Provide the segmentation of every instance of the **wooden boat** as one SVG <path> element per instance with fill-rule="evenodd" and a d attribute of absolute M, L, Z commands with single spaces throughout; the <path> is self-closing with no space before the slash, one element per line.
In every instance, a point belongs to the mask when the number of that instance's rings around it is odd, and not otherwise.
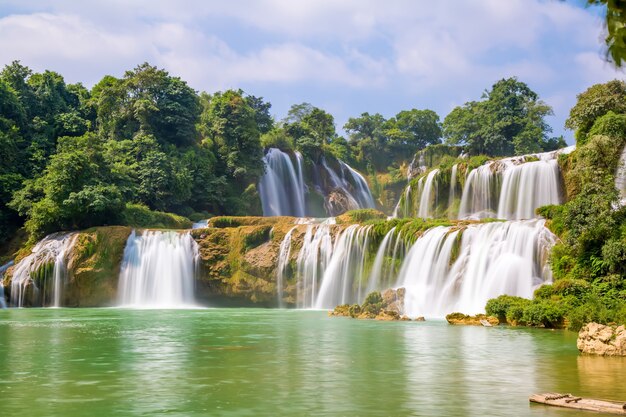
<path fill-rule="evenodd" d="M 543 394 L 534 394 L 530 396 L 529 401 L 535 403 L 539 403 L 547 405 L 575 409 L 622 415 L 626 416 L 626 402 L 622 402 L 584 398 L 571 395 L 572 394 L 548 393 Z"/>

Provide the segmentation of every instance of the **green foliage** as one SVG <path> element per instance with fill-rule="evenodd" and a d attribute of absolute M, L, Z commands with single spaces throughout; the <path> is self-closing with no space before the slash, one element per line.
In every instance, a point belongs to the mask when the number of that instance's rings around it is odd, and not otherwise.
<path fill-rule="evenodd" d="M 185 217 L 170 213 L 158 212 L 152 211 L 146 206 L 139 204 L 127 204 L 122 213 L 121 218 L 122 216 L 121 224 L 139 228 L 175 229 L 183 229 L 191 227 L 191 221 Z"/>
<path fill-rule="evenodd" d="M 371 315 L 377 315 L 383 307 L 384 303 L 381 293 L 377 291 L 375 291 L 368 294 L 365 299 L 361 307 L 361 311 Z"/>
<path fill-rule="evenodd" d="M 342 215 L 337 219 L 340 224 L 342 222 L 347 223 L 362 223 L 371 220 L 381 219 L 385 219 L 386 217 L 383 213 L 377 210 L 373 209 L 360 209 L 356 210 L 351 210 L 347 212 Z"/>
<path fill-rule="evenodd" d="M 527 325 L 532 326 L 539 326 L 549 328 L 556 328 L 561 327 L 564 319 L 564 308 L 558 303 L 546 300 L 532 302 L 524 309 L 521 321 Z"/>
<path fill-rule="evenodd" d="M 577 96 L 577 103 L 570 111 L 569 117 L 566 121 L 565 126 L 569 129 L 575 130 L 578 145 L 582 145 L 587 142 L 589 133 L 596 120 L 610 112 L 621 114 L 626 112 L 626 82 L 618 80 L 614 80 L 603 84 L 596 84 Z"/>
<path fill-rule="evenodd" d="M 549 106 L 539 99 L 537 94 L 524 83 L 519 81 L 515 77 L 501 80 L 494 84 L 491 90 L 484 92 L 482 101 L 473 101 L 452 110 L 444 120 L 443 125 L 443 132 L 447 143 L 464 146 L 474 155 L 483 154 L 494 156 L 519 155 L 547 150 L 562 143 L 558 138 L 548 139 L 551 129 L 545 121 L 545 117 L 552 115 L 552 110 Z"/>
<path fill-rule="evenodd" d="M 511 310 L 519 306 L 524 306 L 528 304 L 529 300 L 519 297 L 506 295 L 502 295 L 496 298 L 488 300 L 485 308 L 487 315 L 497 317 L 501 323 L 507 322 L 507 316 Z M 510 321 L 517 321 L 519 318 L 517 312 L 513 316 L 512 314 Z"/>

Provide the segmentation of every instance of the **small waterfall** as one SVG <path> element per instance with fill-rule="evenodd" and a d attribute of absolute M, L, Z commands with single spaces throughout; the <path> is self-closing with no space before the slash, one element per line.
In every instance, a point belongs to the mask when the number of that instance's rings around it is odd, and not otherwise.
<path fill-rule="evenodd" d="M 14 267 L 11 282 L 11 305 L 18 307 L 24 307 L 28 287 L 32 285 L 33 295 L 33 301 L 37 304 L 40 300 L 42 306 L 61 307 L 62 292 L 67 276 L 67 270 L 66 259 L 76 240 L 77 234 L 71 233 L 69 234 L 54 234 L 46 237 L 35 245 L 30 254 L 24 258 Z"/>
<path fill-rule="evenodd" d="M 199 257 L 198 246 L 189 232 L 181 233 L 170 231 L 145 231 L 139 235 L 133 230 L 127 241 L 121 268 L 118 291 L 119 305 L 126 307 L 155 308 L 182 308 L 192 306 L 194 302 L 194 280 L 197 261 Z"/>
<path fill-rule="evenodd" d="M 284 307 L 283 297 L 284 291 L 285 272 L 288 265 L 291 253 L 291 241 L 293 231 L 298 228 L 295 226 L 288 231 L 280 245 L 277 269 L 277 294 L 278 304 L 280 308 Z"/>
<path fill-rule="evenodd" d="M 208 228 L 208 224 L 209 220 L 207 219 L 203 220 L 201 220 L 192 224 L 192 229 L 195 229 Z"/>
<path fill-rule="evenodd" d="M 405 256 L 405 243 L 397 229 L 397 227 L 393 227 L 384 237 L 377 251 L 372 267 L 368 282 L 366 294 L 376 290 L 381 290 L 389 288 L 393 286 L 396 280 L 400 265 Z"/>
<path fill-rule="evenodd" d="M 359 303 L 365 296 L 362 282 L 368 247 L 370 226 L 350 225 L 338 237 L 332 251 L 332 255 L 324 271 L 319 292 L 316 299 L 314 307 L 318 309 L 333 308 L 340 304 L 346 304 Z"/>
<path fill-rule="evenodd" d="M 374 208 L 375 204 L 374 200 L 366 181 L 362 175 L 351 167 L 342 161 L 339 161 L 340 165 L 342 168 L 342 175 L 346 171 L 350 174 L 353 183 L 356 190 L 356 195 L 355 197 L 359 204 L 359 208 Z M 344 178 L 344 182 L 348 182 Z"/>
<path fill-rule="evenodd" d="M 290 215 L 298 217 L 303 217 L 306 215 L 305 210 L 305 193 L 304 182 L 302 177 L 301 154 L 295 153 L 297 161 L 296 167 L 288 154 L 276 148 L 270 148 L 264 158 L 266 170 L 259 183 L 259 188 L 264 216 L 273 216 Z"/>
<path fill-rule="evenodd" d="M 8 268 L 12 266 L 13 266 L 14 262 L 12 260 L 7 263 L 1 266 L 0 267 L 0 309 L 4 309 L 7 308 L 4 292 L 4 285 L 3 281 L 4 275 Z"/>
<path fill-rule="evenodd" d="M 449 227 L 437 227 L 429 230 L 415 242 L 404 260 L 396 286 L 406 288 L 405 304 L 407 314 L 413 316 L 421 315 L 435 317 L 441 317 L 451 312 L 458 311 L 468 314 L 482 313 L 488 299 L 504 294 L 531 298 L 535 288 L 551 279 L 547 263 L 549 251 L 556 238 L 545 226 L 543 220 L 499 222 L 471 225 L 462 231 Z"/>
<path fill-rule="evenodd" d="M 434 208 L 436 202 L 437 190 L 436 176 L 439 174 L 439 169 L 434 169 L 428 174 L 424 183 L 422 187 L 420 199 L 420 204 L 418 212 L 418 217 L 423 218 L 429 218 L 433 217 Z"/>
<path fill-rule="evenodd" d="M 488 163 L 471 171 L 466 180 L 462 195 L 459 213 L 459 219 L 471 218 L 475 219 L 495 217 L 496 213 L 496 209 L 494 206 L 494 197 L 497 186 L 498 178 L 495 171 L 494 163 Z"/>
<path fill-rule="evenodd" d="M 615 185 L 620 194 L 621 205 L 626 205 L 626 145 L 622 151 L 617 169 L 615 175 Z"/>

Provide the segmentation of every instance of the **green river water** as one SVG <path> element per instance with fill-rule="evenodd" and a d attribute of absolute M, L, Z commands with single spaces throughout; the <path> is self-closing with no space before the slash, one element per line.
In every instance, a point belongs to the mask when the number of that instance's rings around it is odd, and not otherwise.
<path fill-rule="evenodd" d="M 500 327 L 494 328 L 451 326 L 442 321 L 414 322 L 376 322 L 327 317 L 326 312 L 253 309 L 159 310 L 85 309 L 13 309 L 0 311 L 0 416 L 343 416 L 569 416 L 590 414 L 528 404 L 528 395 L 540 392 L 567 392 L 599 398 L 626 400 L 626 359 L 580 356 L 575 348 L 576 335 L 572 332 Z"/>

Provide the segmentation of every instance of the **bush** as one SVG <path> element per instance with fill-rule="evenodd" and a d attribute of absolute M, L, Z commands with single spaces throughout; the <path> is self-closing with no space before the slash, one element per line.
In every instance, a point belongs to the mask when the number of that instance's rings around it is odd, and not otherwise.
<path fill-rule="evenodd" d="M 556 281 L 553 285 L 553 289 L 554 293 L 563 297 L 572 296 L 579 298 L 581 298 L 586 295 L 589 291 L 591 287 L 587 281 L 579 279 L 562 279 Z"/>
<path fill-rule="evenodd" d="M 497 317 L 501 323 L 507 322 L 507 315 L 511 308 L 518 305 L 523 305 L 530 301 L 521 297 L 505 295 L 502 295 L 496 298 L 488 300 L 485 308 L 487 315 Z"/>
<path fill-rule="evenodd" d="M 557 328 L 562 326 L 564 317 L 564 310 L 562 306 L 552 301 L 543 300 L 541 301 L 536 301 L 529 304 L 523 311 L 522 320 L 526 325 L 535 326 L 540 326 L 548 328 Z"/>
<path fill-rule="evenodd" d="M 383 299 L 381 293 L 377 291 L 374 291 L 367 295 L 366 299 L 361 306 L 361 310 L 369 314 L 378 314 L 383 307 Z"/>
<path fill-rule="evenodd" d="M 122 224 L 129 226 L 143 228 L 184 229 L 192 227 L 192 222 L 187 218 L 175 214 L 155 211 L 151 211 L 148 207 L 140 204 L 130 204 L 129 202 L 126 206 L 122 214 Z"/>

